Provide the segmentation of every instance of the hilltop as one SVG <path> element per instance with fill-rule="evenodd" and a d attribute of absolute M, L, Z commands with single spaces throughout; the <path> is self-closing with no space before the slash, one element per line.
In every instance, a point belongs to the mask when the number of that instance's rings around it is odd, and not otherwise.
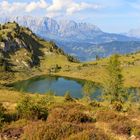
<path fill-rule="evenodd" d="M 44 57 L 48 55 L 54 55 L 56 54 L 61 55 L 65 55 L 63 51 L 56 46 L 55 43 L 45 41 L 37 37 L 32 31 L 27 28 L 19 26 L 17 23 L 7 23 L 5 24 L 0 26 L 0 45 L 1 59 L 3 59 L 3 61 L 2 65 L 6 65 L 6 67 L 11 66 L 10 68 L 13 70 L 17 70 L 25 68 L 32 68 L 32 67 L 40 65 L 40 60 Z M 10 63 L 10 65 L 7 64 Z"/>
<path fill-rule="evenodd" d="M 11 77 L 16 74 L 20 73 L 19 76 L 24 73 L 26 76 L 27 74 L 31 75 L 32 71 L 36 71 L 40 68 L 41 69 L 42 68 L 43 70 L 44 65 L 46 65 L 45 69 L 50 69 L 48 68 L 53 66 L 51 65 L 55 65 L 54 67 L 61 67 L 56 64 L 62 63 L 59 65 L 63 64 L 68 63 L 75 61 L 74 58 L 66 54 L 62 49 L 58 48 L 56 44 L 54 42 L 50 41 L 46 41 L 38 37 L 28 28 L 20 26 L 15 22 L 12 23 L 10 22 L 7 23 L 2 25 L 0 25 L 0 67 L 1 75 L 5 75 L 8 74 L 4 72 L 8 72 L 13 75 Z"/>

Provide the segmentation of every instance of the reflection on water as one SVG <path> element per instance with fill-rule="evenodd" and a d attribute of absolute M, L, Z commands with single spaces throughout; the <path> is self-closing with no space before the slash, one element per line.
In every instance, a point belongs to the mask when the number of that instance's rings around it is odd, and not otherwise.
<path fill-rule="evenodd" d="M 37 93 L 44 94 L 50 92 L 48 91 L 52 91 L 56 94 L 54 95 L 62 96 L 68 91 L 69 91 L 72 97 L 77 98 L 82 98 L 83 96 L 83 88 L 86 82 L 87 81 L 81 80 L 68 78 L 55 76 L 41 76 L 33 78 L 27 80 L 15 83 L 14 84 L 13 86 L 16 90 L 24 92 Z M 94 91 L 93 91 L 90 93 L 92 97 L 97 98 L 101 93 L 101 89 L 97 86 L 98 85 L 92 84 L 94 87 Z M 94 96 L 93 94 L 94 92 Z"/>

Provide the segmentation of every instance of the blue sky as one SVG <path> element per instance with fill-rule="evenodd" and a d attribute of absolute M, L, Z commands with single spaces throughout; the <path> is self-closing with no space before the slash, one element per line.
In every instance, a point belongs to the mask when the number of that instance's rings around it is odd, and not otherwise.
<path fill-rule="evenodd" d="M 0 16 L 10 15 L 11 16 L 23 15 L 42 16 L 46 16 L 58 19 L 64 18 L 67 19 L 75 20 L 79 22 L 88 22 L 96 25 L 102 29 L 103 31 L 110 32 L 122 33 L 127 32 L 131 29 L 136 28 L 140 28 L 140 0 L 31 0 L 0 0 Z"/>

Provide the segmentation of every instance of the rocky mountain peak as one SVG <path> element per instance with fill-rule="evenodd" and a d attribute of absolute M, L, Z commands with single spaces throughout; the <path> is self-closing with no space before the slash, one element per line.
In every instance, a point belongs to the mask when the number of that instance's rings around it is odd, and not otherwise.
<path fill-rule="evenodd" d="M 96 26 L 91 24 L 85 23 L 78 23 L 72 20 L 62 20 L 58 21 L 51 18 L 45 17 L 38 17 L 24 16 L 20 16 L 18 17 L 10 17 L 0 18 L 0 22 L 3 23 L 7 23 L 5 22 L 11 21 L 11 22 L 15 21 L 20 24 L 20 25 L 25 26 L 29 28 L 34 32 L 45 38 L 55 39 L 61 37 L 68 38 L 87 39 L 87 34 L 89 37 L 96 33 L 100 33 L 101 35 L 102 31 Z"/>

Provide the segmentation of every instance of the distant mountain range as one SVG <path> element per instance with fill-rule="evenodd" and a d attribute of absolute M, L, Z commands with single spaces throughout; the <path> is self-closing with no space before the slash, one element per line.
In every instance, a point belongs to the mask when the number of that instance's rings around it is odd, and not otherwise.
<path fill-rule="evenodd" d="M 127 36 L 140 38 L 140 28 L 135 28 L 137 29 L 132 29 L 126 34 Z"/>
<path fill-rule="evenodd" d="M 21 25 L 30 28 L 33 32 L 47 40 L 53 40 L 68 53 L 70 53 L 76 56 L 82 60 L 89 60 L 95 58 L 95 55 L 106 56 L 110 55 L 113 53 L 128 53 L 137 51 L 139 48 L 138 41 L 140 41 L 140 39 L 132 36 L 130 34 L 128 35 L 115 34 L 111 33 L 106 33 L 101 30 L 101 29 L 94 25 L 86 23 L 78 23 L 74 21 L 65 20 L 57 21 L 51 18 L 45 17 L 40 18 L 36 17 L 26 16 L 22 16 L 18 17 L 0 17 L 0 23 L 5 23 L 11 21 L 15 21 Z"/>
<path fill-rule="evenodd" d="M 78 56 L 81 61 L 84 61 L 95 60 L 96 56 L 100 57 L 101 58 L 109 56 L 116 53 L 121 54 L 126 54 L 135 52 L 140 51 L 140 42 L 138 41 L 128 41 L 124 42 L 120 41 L 114 41 L 110 42 L 99 44 L 86 43 L 74 42 L 68 42 L 67 41 L 67 45 L 65 45 L 66 42 L 58 42 L 59 46 L 66 46 L 64 47 L 61 48 L 65 48 L 66 51 L 75 56 Z"/>

